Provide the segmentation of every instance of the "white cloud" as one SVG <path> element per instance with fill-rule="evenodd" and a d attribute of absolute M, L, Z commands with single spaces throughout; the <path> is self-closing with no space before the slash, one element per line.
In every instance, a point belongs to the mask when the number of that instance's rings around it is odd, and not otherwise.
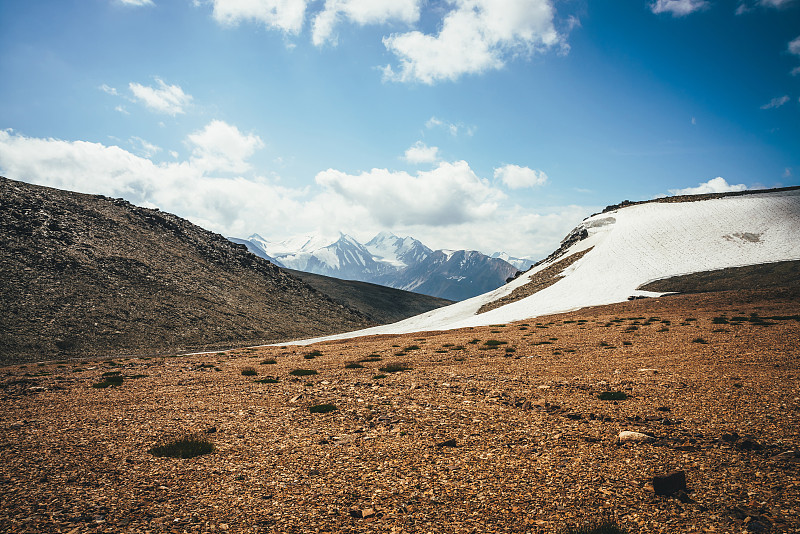
<path fill-rule="evenodd" d="M 800 36 L 799 36 L 788 43 L 788 51 L 792 54 L 800 56 Z"/>
<path fill-rule="evenodd" d="M 314 19 L 312 33 L 312 41 L 317 47 L 329 42 L 335 42 L 334 33 L 335 27 L 343 18 L 360 25 L 375 24 L 382 24 L 392 21 L 397 21 L 405 23 L 412 23 L 417 21 L 420 15 L 419 0 L 326 0 L 324 8 Z"/>
<path fill-rule="evenodd" d="M 101 90 L 106 93 L 114 96 L 118 96 L 119 94 L 116 88 L 110 86 L 106 84 L 102 84 L 99 88 Z"/>
<path fill-rule="evenodd" d="M 706 0 L 657 0 L 649 6 L 654 14 L 669 13 L 675 17 L 685 16 L 694 12 L 707 8 L 709 4 Z"/>
<path fill-rule="evenodd" d="M 436 168 L 430 171 L 420 171 L 415 176 L 401 171 L 395 172 L 384 169 L 376 169 L 356 175 L 351 175 L 332 169 L 318 173 L 315 180 L 317 184 L 369 212 L 372 218 L 385 226 L 404 224 L 449 225 L 486 219 L 495 212 L 505 195 L 477 176 L 463 160 L 451 163 L 443 162 Z"/>
<path fill-rule="evenodd" d="M 443 129 L 455 137 L 462 131 L 468 136 L 473 136 L 477 128 L 473 126 L 466 127 L 462 124 L 456 124 L 445 121 L 433 116 L 425 123 L 426 129 L 432 129 L 439 128 Z"/>
<path fill-rule="evenodd" d="M 782 106 L 787 103 L 790 99 L 789 95 L 784 95 L 784 96 L 772 98 L 770 102 L 761 106 L 761 109 L 765 110 L 770 109 L 778 108 Z"/>
<path fill-rule="evenodd" d="M 128 85 L 133 94 L 134 100 L 142 103 L 148 108 L 154 111 L 171 115 L 181 114 L 184 113 L 184 107 L 188 106 L 192 100 L 192 96 L 185 94 L 183 90 L 177 85 L 168 85 L 160 79 L 156 78 L 157 88 L 146 86 L 132 82 Z"/>
<path fill-rule="evenodd" d="M 208 124 L 200 131 L 192 133 L 188 137 L 189 142 L 194 145 L 191 161 L 194 166 L 205 171 L 217 171 L 238 173 L 247 171 L 250 167 L 247 161 L 257 149 L 263 148 L 264 144 L 260 137 L 254 134 L 243 135 L 238 128 L 219 120 L 214 120 Z"/>
<path fill-rule="evenodd" d="M 796 0 L 759 0 L 759 4 L 766 7 L 779 8 L 777 9 L 783 8 L 793 3 Z"/>
<path fill-rule="evenodd" d="M 539 186 L 545 184 L 548 178 L 546 174 L 542 171 L 511 164 L 507 164 L 494 170 L 494 178 L 500 180 L 508 187 L 512 189 L 516 189 Z"/>
<path fill-rule="evenodd" d="M 134 136 L 130 138 L 129 142 L 133 145 L 135 150 L 141 155 L 145 157 L 149 158 L 163 150 L 159 147 L 139 137 Z"/>
<path fill-rule="evenodd" d="M 307 4 L 307 0 L 213 0 L 213 17 L 220 24 L 232 26 L 244 21 L 260 22 L 268 28 L 281 30 L 287 33 L 298 34 L 302 28 Z"/>
<path fill-rule="evenodd" d="M 116 0 L 120 3 L 124 5 L 137 7 L 142 6 L 149 6 L 154 5 L 153 0 Z"/>
<path fill-rule="evenodd" d="M 412 235 L 434 248 L 466 248 L 490 253 L 500 249 L 518 257 L 542 257 L 554 250 L 562 238 L 586 216 L 599 210 L 602 206 L 563 206 L 536 213 L 515 204 L 504 193 L 476 175 L 465 162 L 442 163 L 432 171 L 410 174 L 379 169 L 353 176 L 334 170 L 319 173 L 316 185 L 284 188 L 258 174 L 219 176 L 207 168 L 202 159 L 178 160 L 178 154 L 170 152 L 175 161 L 157 163 L 118 147 L 89 142 L 27 137 L 8 130 L 0 130 L 0 176 L 69 190 L 124 198 L 137 205 L 159 208 L 186 218 L 207 229 L 229 236 L 245 237 L 255 232 L 274 240 L 304 233 L 328 233 L 335 228 L 365 240 L 381 230 L 390 230 L 400 235 Z"/>
<path fill-rule="evenodd" d="M 433 146 L 429 148 L 423 141 L 418 141 L 404 152 L 404 159 L 410 163 L 418 164 L 419 163 L 432 163 L 438 160 L 438 147 Z"/>
<path fill-rule="evenodd" d="M 502 68 L 508 59 L 517 56 L 527 56 L 537 51 L 543 51 L 564 43 L 553 24 L 555 10 L 550 0 L 449 0 L 455 7 L 445 14 L 438 34 L 434 36 L 417 31 L 393 34 L 383 39 L 384 46 L 398 58 L 399 71 L 388 65 L 384 68 L 384 76 L 386 80 L 432 84 L 440 81 L 455 80 L 466 74 L 477 74 Z"/>
<path fill-rule="evenodd" d="M 119 105 L 115 107 L 115 110 L 125 115 L 130 115 L 130 112 L 123 106 Z"/>
<path fill-rule="evenodd" d="M 691 187 L 683 189 L 670 189 L 669 193 L 673 195 L 692 195 L 714 193 L 734 192 L 747 190 L 747 186 L 744 184 L 728 184 L 724 178 L 720 177 L 716 177 L 704 183 L 700 183 L 697 187 Z"/>

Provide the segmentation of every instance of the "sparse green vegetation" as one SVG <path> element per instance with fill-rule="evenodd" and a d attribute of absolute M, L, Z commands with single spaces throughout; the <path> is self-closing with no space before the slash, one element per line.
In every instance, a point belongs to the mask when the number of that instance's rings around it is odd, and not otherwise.
<path fill-rule="evenodd" d="M 605 391 L 598 394 L 598 399 L 606 401 L 616 401 L 628 399 L 628 395 L 626 393 L 619 391 Z"/>
<path fill-rule="evenodd" d="M 289 372 L 289 374 L 293 376 L 309 376 L 318 374 L 316 370 L 304 369 L 296 369 Z"/>
<path fill-rule="evenodd" d="M 338 409 L 335 405 L 331 404 L 321 404 L 317 405 L 309 406 L 309 411 L 312 413 L 328 413 L 334 411 Z"/>
<path fill-rule="evenodd" d="M 277 364 L 277 360 L 274 358 L 268 358 L 263 360 L 259 363 L 262 365 L 268 365 Z"/>
<path fill-rule="evenodd" d="M 166 457 L 186 459 L 206 454 L 213 452 L 214 448 L 213 443 L 201 437 L 193 436 L 185 436 L 185 437 L 156 445 L 148 451 L 153 455 L 159 457 Z"/>
<path fill-rule="evenodd" d="M 501 340 L 489 339 L 491 340 L 487 340 L 484 344 L 485 346 L 496 347 L 498 346 L 507 344 L 507 341 L 499 341 Z"/>
<path fill-rule="evenodd" d="M 278 383 L 279 379 L 272 377 L 264 377 L 266 378 L 258 379 L 254 380 L 255 383 Z"/>
<path fill-rule="evenodd" d="M 383 374 L 377 374 L 372 377 L 374 379 L 382 379 L 387 377 L 387 375 Z"/>
<path fill-rule="evenodd" d="M 257 375 L 257 371 L 252 367 L 245 367 L 241 369 L 241 375 L 244 376 L 255 376 Z"/>
<path fill-rule="evenodd" d="M 392 373 L 405 371 L 410 369 L 409 364 L 402 362 L 394 362 L 387 365 L 378 369 L 384 373 Z"/>
<path fill-rule="evenodd" d="M 101 382 L 93 383 L 92 386 L 94 388 L 102 389 L 110 387 L 117 387 L 121 385 L 123 381 L 123 377 L 118 374 L 106 376 Z"/>

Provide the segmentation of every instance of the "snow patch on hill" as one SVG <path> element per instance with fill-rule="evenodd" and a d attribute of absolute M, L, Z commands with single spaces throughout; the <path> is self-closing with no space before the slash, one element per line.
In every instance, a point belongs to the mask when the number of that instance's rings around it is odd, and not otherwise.
<path fill-rule="evenodd" d="M 660 294 L 637 291 L 637 287 L 653 280 L 696 272 L 748 265 L 800 259 L 800 191 L 794 190 L 680 203 L 648 203 L 631 206 L 586 218 L 577 229 L 586 229 L 586 237 L 571 246 L 560 259 L 585 250 L 592 249 L 563 272 L 564 277 L 554 284 L 526 298 L 478 315 L 481 306 L 509 294 L 556 260 L 543 263 L 496 290 L 395 323 L 344 334 L 296 342 L 306 344 L 318 341 L 381 334 L 396 334 L 498 324 L 578 309 L 583 307 L 621 302 L 634 295 L 655 296 Z"/>

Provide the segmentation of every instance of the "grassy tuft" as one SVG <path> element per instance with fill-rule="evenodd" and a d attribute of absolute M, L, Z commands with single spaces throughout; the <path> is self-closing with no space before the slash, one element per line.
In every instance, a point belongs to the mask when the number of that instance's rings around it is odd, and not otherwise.
<path fill-rule="evenodd" d="M 307 376 L 314 375 L 318 374 L 316 370 L 302 369 L 296 369 L 289 372 L 289 374 L 293 376 Z"/>
<path fill-rule="evenodd" d="M 95 388 L 102 389 L 110 387 L 117 387 L 121 385 L 123 381 L 123 377 L 119 375 L 111 375 L 105 377 L 103 381 L 96 383 L 92 384 L 92 387 Z"/>
<path fill-rule="evenodd" d="M 385 374 L 377 374 L 372 377 L 374 379 L 382 379 L 387 377 L 387 375 Z"/>
<path fill-rule="evenodd" d="M 244 376 L 255 376 L 257 375 L 257 371 L 252 367 L 245 367 L 241 369 L 241 375 Z"/>
<path fill-rule="evenodd" d="M 159 444 L 148 450 L 151 454 L 158 457 L 168 457 L 185 459 L 211 453 L 214 449 L 213 443 L 201 437 L 191 436 L 186 436 L 179 439 Z"/>
<path fill-rule="evenodd" d="M 312 413 L 328 413 L 334 411 L 338 409 L 335 405 L 331 404 L 320 404 L 318 405 L 310 406 L 308 410 Z"/>
<path fill-rule="evenodd" d="M 409 370 L 410 368 L 407 363 L 401 362 L 394 362 L 387 365 L 379 369 L 381 372 L 388 373 L 403 372 L 401 371 Z"/>
<path fill-rule="evenodd" d="M 599 400 L 610 401 L 624 400 L 628 398 L 628 396 L 626 393 L 618 391 L 603 391 L 598 396 Z"/>
<path fill-rule="evenodd" d="M 265 377 L 265 378 L 254 380 L 255 383 L 277 383 L 280 381 L 276 378 L 270 377 Z"/>
<path fill-rule="evenodd" d="M 493 339 L 489 339 L 483 344 L 486 346 L 496 347 L 502 345 L 507 344 L 507 342 Z"/>
<path fill-rule="evenodd" d="M 273 358 L 270 358 L 263 360 L 259 363 L 262 365 L 268 365 L 277 364 L 277 360 Z"/>

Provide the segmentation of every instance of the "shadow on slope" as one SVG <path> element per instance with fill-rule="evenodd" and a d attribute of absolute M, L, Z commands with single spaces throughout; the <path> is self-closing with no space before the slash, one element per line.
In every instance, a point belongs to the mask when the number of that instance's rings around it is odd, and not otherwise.
<path fill-rule="evenodd" d="M 452 304 L 453 301 L 427 295 L 396 289 L 381 285 L 364 282 L 340 279 L 299 271 L 286 269 L 287 271 L 341 304 L 360 311 L 375 322 L 383 324 L 396 322 L 431 310 Z"/>

